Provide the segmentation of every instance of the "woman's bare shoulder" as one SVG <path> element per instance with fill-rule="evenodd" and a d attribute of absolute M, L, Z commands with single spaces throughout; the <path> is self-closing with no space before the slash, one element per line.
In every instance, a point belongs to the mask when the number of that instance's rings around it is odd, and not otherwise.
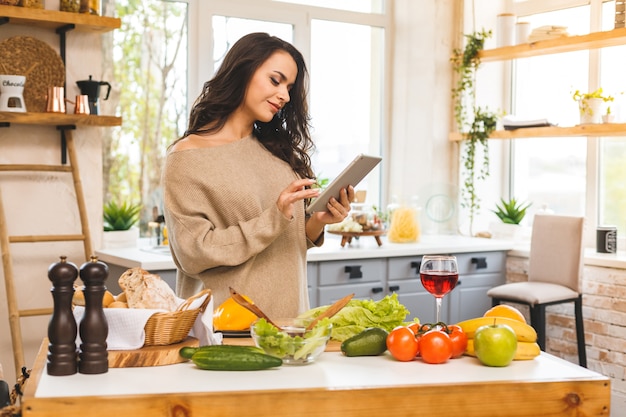
<path fill-rule="evenodd" d="M 211 147 L 216 146 L 215 142 L 208 137 L 193 134 L 179 140 L 172 146 L 171 151 L 175 152 L 187 150 L 191 149 L 195 149 Z"/>

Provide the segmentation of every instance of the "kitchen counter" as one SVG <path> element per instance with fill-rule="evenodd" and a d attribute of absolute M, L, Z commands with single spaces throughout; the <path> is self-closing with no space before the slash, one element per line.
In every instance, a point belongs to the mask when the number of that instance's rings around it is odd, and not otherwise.
<path fill-rule="evenodd" d="M 432 235 L 422 236 L 420 242 L 416 243 L 397 244 L 388 242 L 384 236 L 382 240 L 384 245 L 378 246 L 374 238 L 366 236 L 358 239 L 353 239 L 352 244 L 341 247 L 341 237 L 334 235 L 326 234 L 324 246 L 317 248 L 312 248 L 308 251 L 307 258 L 310 262 L 385 257 L 394 257 L 446 253 L 460 253 L 509 250 L 514 247 L 513 241 L 491 239 L 473 238 L 456 235 Z M 111 249 L 104 249 L 96 251 L 99 260 L 127 268 L 138 267 L 151 271 L 177 269 L 167 247 L 142 247 Z"/>
<path fill-rule="evenodd" d="M 200 370 L 191 363 L 141 368 L 115 368 L 104 374 L 94 375 L 49 376 L 46 371 L 47 343 L 43 342 L 22 399 L 23 417 L 66 416 L 151 416 L 234 416 L 251 415 L 257 417 L 303 416 L 373 416 L 396 415 L 405 417 L 462 415 L 467 417 L 494 415 L 518 416 L 561 415 L 609 416 L 610 412 L 610 381 L 607 377 L 545 353 L 531 361 L 516 361 L 504 368 L 484 367 L 475 358 L 464 357 L 439 365 L 429 365 L 417 360 L 409 363 L 395 361 L 389 356 L 348 358 L 337 352 L 324 352 L 315 363 L 303 366 L 286 366 L 263 371 L 233 372 Z"/>

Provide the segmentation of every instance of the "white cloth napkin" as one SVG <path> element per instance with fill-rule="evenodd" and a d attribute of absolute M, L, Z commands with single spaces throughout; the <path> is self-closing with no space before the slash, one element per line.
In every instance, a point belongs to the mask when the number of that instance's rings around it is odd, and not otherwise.
<path fill-rule="evenodd" d="M 158 309 L 135 309 L 105 308 L 104 312 L 108 325 L 107 350 L 132 350 L 142 348 L 145 342 L 145 325 L 153 314 L 167 311 Z M 213 302 L 211 298 L 204 313 L 200 313 L 197 318 L 190 332 L 191 336 L 196 337 L 201 345 L 221 344 L 222 338 L 221 333 L 213 333 L 212 318 Z M 84 313 L 84 306 L 75 306 L 73 311 L 78 327 Z M 193 301 L 188 309 L 197 309 L 205 299 L 207 295 Z M 78 347 L 81 343 L 80 331 L 76 341 Z M 177 299 L 179 305 L 185 301 L 184 299 Z"/>

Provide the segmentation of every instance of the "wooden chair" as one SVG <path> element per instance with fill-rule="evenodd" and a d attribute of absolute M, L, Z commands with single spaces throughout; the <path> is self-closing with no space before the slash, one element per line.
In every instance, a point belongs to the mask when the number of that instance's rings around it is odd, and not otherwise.
<path fill-rule="evenodd" d="M 510 302 L 528 305 L 530 309 L 531 325 L 537 330 L 539 348 L 545 351 L 546 327 L 546 307 L 552 305 L 573 302 L 574 307 L 579 365 L 587 367 L 582 309 L 582 297 L 581 280 L 583 260 L 583 247 L 582 243 L 583 227 L 583 217 L 577 217 L 550 215 L 535 215 L 532 231 L 529 263 L 528 282 L 519 282 L 506 284 L 492 288 L 487 293 L 491 298 L 494 306 L 503 302 Z"/>

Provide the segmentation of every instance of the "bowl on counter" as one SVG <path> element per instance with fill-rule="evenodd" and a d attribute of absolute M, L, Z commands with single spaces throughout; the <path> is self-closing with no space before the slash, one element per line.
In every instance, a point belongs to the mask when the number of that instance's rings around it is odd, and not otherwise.
<path fill-rule="evenodd" d="M 331 336 L 332 324 L 327 320 L 320 321 L 310 332 L 305 330 L 312 319 L 289 318 L 273 320 L 280 328 L 271 325 L 264 319 L 260 319 L 254 322 L 250 328 L 250 332 L 256 346 L 261 348 L 268 354 L 282 359 L 284 364 L 291 365 L 302 365 L 314 362 L 325 349 Z"/>

